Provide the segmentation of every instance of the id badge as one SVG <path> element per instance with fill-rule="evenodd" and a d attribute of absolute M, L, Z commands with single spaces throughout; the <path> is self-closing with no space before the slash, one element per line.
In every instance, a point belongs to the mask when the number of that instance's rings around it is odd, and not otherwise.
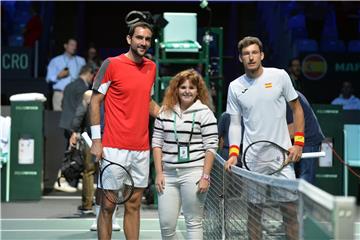
<path fill-rule="evenodd" d="M 178 162 L 184 162 L 189 161 L 189 146 L 184 145 L 180 145 L 179 147 L 178 145 Z"/>

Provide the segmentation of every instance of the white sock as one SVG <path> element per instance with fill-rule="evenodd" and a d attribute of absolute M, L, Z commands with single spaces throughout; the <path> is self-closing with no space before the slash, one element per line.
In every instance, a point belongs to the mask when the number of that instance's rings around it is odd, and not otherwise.
<path fill-rule="evenodd" d="M 116 216 L 117 206 L 116 206 L 113 213 L 112 219 L 112 223 L 113 225 L 116 224 Z"/>
<path fill-rule="evenodd" d="M 95 204 L 95 211 L 96 217 L 94 221 L 96 221 L 93 223 L 97 223 L 99 215 L 100 209 L 100 205 Z"/>

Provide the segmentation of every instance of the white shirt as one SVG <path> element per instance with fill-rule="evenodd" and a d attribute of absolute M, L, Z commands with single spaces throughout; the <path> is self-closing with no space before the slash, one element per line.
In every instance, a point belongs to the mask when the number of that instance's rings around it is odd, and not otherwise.
<path fill-rule="evenodd" d="M 266 140 L 274 142 L 286 149 L 292 146 L 286 122 L 286 102 L 295 100 L 298 96 L 287 73 L 283 70 L 274 68 L 263 68 L 264 70 L 261 76 L 255 79 L 251 79 L 244 74 L 230 83 L 228 92 L 227 111 L 230 114 L 240 114 L 243 118 L 245 130 L 244 132 L 243 149 L 253 142 L 261 140 Z M 229 139 L 230 146 L 234 142 Z"/>

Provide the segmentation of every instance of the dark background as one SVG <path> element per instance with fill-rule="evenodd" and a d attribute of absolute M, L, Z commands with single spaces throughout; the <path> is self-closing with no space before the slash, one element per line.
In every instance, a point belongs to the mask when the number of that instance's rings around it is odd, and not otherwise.
<path fill-rule="evenodd" d="M 20 2 L 8 1 L 1 4 L 2 42 L 3 48 L 14 43 L 8 40 L 7 36 L 14 32 L 19 33 L 29 17 L 29 7 L 32 3 L 37 6 L 43 23 L 43 31 L 39 44 L 39 56 L 38 77 L 14 78 L 2 77 L 2 105 L 9 104 L 8 97 L 16 93 L 36 91 L 49 95 L 49 88 L 44 80 L 46 73 L 46 67 L 51 58 L 63 52 L 63 43 L 68 37 L 72 36 L 78 39 L 78 54 L 84 56 L 90 43 L 94 43 L 103 59 L 127 51 L 128 46 L 125 40 L 127 29 L 124 19 L 131 10 L 148 11 L 153 15 L 160 14 L 164 12 L 196 12 L 198 16 L 198 24 L 199 34 L 209 23 L 209 12 L 199 6 L 201 1 L 155 1 L 76 1 L 33 2 L 35 1 Z M 359 2 L 327 2 L 323 1 L 307 2 L 264 2 L 258 1 L 254 2 L 240 1 L 233 2 L 227 1 L 212 1 L 208 3 L 212 11 L 211 27 L 222 27 L 224 31 L 223 59 L 224 63 L 223 80 L 224 89 L 216 89 L 223 92 L 223 105 L 225 105 L 228 83 L 243 73 L 242 67 L 238 60 L 237 43 L 243 36 L 252 35 L 260 37 L 264 44 L 265 59 L 262 65 L 286 69 L 288 61 L 292 58 L 301 54 L 293 50 L 296 38 L 289 27 L 290 18 L 300 13 L 308 19 L 316 19 L 320 14 L 316 7 L 332 13 L 336 16 L 329 21 L 324 17 L 324 28 L 336 21 L 336 34 L 334 38 L 342 40 L 347 44 L 350 39 L 359 39 Z M 355 71 L 346 73 L 343 78 L 341 72 L 337 75 L 327 74 L 325 78 L 314 82 L 306 79 L 304 91 L 311 103 L 318 103 L 327 104 L 334 98 L 338 96 L 343 80 L 352 80 L 355 90 L 355 94 L 359 96 L 360 68 Z M 343 60 L 349 53 L 354 64 L 360 64 L 359 54 L 344 52 L 337 53 Z M 313 38 L 313 29 L 307 29 L 307 38 Z M 329 38 L 327 34 L 321 38 Z M 328 91 L 322 91 L 325 87 Z"/>

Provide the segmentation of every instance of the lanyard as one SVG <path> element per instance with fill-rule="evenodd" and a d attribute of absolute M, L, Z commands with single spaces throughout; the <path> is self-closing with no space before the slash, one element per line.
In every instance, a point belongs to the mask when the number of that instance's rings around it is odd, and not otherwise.
<path fill-rule="evenodd" d="M 66 67 L 70 68 L 69 67 L 69 63 L 71 60 L 72 59 L 64 54 L 63 57 L 64 62 L 65 62 Z M 75 56 L 71 56 L 73 57 L 75 61 L 76 67 L 78 66 L 76 55 L 73 55 Z"/>
<path fill-rule="evenodd" d="M 188 143 L 189 146 L 190 144 L 190 140 L 191 142 L 194 127 L 195 117 L 195 112 L 193 112 L 192 117 L 192 126 L 190 136 Z M 177 145 L 180 145 L 179 142 L 176 129 L 176 113 L 174 113 L 174 129 L 175 139 L 177 143 Z"/>

